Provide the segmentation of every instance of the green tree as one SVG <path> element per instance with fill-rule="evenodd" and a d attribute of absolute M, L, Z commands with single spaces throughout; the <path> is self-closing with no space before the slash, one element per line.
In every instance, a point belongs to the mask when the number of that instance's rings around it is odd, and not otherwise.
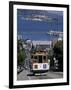
<path fill-rule="evenodd" d="M 23 47 L 24 42 L 22 40 L 18 40 L 17 43 L 17 63 L 18 65 L 22 65 L 23 64 L 26 57 L 25 50 Z"/>
<path fill-rule="evenodd" d="M 48 52 L 48 59 L 50 59 L 50 69 L 53 69 L 54 65 L 53 62 L 54 64 L 53 55 L 53 49 L 52 46 Z"/>
<path fill-rule="evenodd" d="M 57 41 L 53 48 L 53 56 L 58 60 L 59 68 L 60 71 L 63 71 L 63 41 Z"/>

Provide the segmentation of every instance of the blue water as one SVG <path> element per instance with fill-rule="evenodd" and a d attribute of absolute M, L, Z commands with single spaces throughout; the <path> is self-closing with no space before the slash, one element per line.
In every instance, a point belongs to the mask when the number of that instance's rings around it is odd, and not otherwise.
<path fill-rule="evenodd" d="M 61 11 L 49 11 L 47 12 L 43 11 L 38 11 L 37 13 L 33 13 L 33 11 L 29 10 L 18 10 L 17 17 L 17 30 L 19 35 L 20 33 L 23 37 L 23 39 L 39 40 L 51 40 L 55 38 L 57 38 L 57 36 L 51 36 L 45 33 L 48 32 L 51 31 L 51 30 L 54 31 L 63 31 L 63 12 Z M 26 17 L 25 18 L 29 15 L 35 14 L 33 15 L 39 15 L 39 12 L 41 13 L 41 15 L 45 14 L 47 16 L 53 19 L 52 21 L 46 20 L 48 21 L 40 21 L 42 22 L 38 21 L 28 20 L 22 19 L 22 17 Z M 36 33 L 30 33 L 32 32 L 38 32 Z M 43 32 L 44 32 L 44 33 L 40 33 Z"/>

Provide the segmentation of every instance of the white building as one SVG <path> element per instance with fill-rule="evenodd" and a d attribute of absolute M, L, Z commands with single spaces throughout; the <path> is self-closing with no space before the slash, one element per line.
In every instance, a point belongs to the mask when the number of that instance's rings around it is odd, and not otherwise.
<path fill-rule="evenodd" d="M 45 41 L 37 40 L 33 40 L 32 42 L 35 47 L 39 47 L 39 46 L 43 49 L 47 49 L 51 48 L 52 41 Z"/>

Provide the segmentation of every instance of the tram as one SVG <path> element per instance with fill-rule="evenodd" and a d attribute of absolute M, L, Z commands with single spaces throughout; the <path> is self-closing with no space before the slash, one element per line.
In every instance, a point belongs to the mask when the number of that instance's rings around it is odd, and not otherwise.
<path fill-rule="evenodd" d="M 31 71 L 34 73 L 44 73 L 48 71 L 50 67 L 50 60 L 48 58 L 48 52 L 46 51 L 36 51 L 36 52 L 31 54 L 32 67 Z"/>

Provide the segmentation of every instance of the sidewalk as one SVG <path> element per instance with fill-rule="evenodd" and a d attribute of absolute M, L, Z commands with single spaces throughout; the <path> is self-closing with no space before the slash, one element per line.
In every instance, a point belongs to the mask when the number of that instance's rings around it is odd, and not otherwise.
<path fill-rule="evenodd" d="M 63 72 L 51 71 L 49 71 L 55 73 L 56 74 L 63 75 Z"/>

